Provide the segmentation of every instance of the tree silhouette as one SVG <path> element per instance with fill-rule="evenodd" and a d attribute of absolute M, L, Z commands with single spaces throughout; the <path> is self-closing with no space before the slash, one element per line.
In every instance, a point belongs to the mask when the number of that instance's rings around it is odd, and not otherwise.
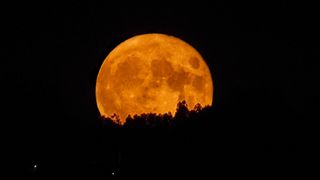
<path fill-rule="evenodd" d="M 117 114 L 113 114 L 112 116 L 108 117 L 99 117 L 103 122 L 104 126 L 114 127 L 133 128 L 161 128 L 159 129 L 167 128 L 175 126 L 179 126 L 187 124 L 191 124 L 192 122 L 201 118 L 205 117 L 205 113 L 209 110 L 210 106 L 202 107 L 198 102 L 192 110 L 189 110 L 186 101 L 183 100 L 177 104 L 176 113 L 175 111 L 174 117 L 171 112 L 165 113 L 166 114 L 147 113 L 139 114 L 141 115 L 136 114 L 132 116 L 128 114 L 128 116 L 122 125 L 120 119 Z"/>
<path fill-rule="evenodd" d="M 187 119 L 189 116 L 189 112 L 187 104 L 185 100 L 182 100 L 184 101 L 178 103 L 177 106 L 176 112 L 175 115 L 175 120 L 179 121 L 185 119 Z"/>

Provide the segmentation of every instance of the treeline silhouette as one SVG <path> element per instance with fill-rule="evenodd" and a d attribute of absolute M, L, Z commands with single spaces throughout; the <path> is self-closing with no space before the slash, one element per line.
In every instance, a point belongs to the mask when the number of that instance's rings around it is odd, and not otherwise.
<path fill-rule="evenodd" d="M 212 107 L 208 105 L 203 107 L 198 102 L 194 107 L 194 108 L 189 110 L 188 106 L 186 101 L 182 101 L 177 104 L 176 112 L 173 114 L 170 112 L 163 114 L 150 113 L 136 114 L 132 116 L 130 114 L 122 125 L 118 115 L 114 113 L 111 117 L 100 116 L 100 119 L 103 125 L 107 127 L 122 128 L 163 128 L 176 127 L 190 125 L 192 124 L 189 124 L 198 120 L 204 119 L 209 116 L 209 114 L 211 111 Z"/>

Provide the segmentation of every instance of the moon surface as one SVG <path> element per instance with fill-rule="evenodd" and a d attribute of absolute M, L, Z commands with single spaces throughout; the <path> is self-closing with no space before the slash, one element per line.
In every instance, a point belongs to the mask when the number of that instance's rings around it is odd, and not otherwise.
<path fill-rule="evenodd" d="M 213 84 L 209 68 L 198 51 L 185 42 L 175 37 L 162 34 L 145 34 L 135 36 L 123 42 L 110 52 L 104 61 L 97 76 L 96 87 L 96 99 L 98 108 L 102 116 L 109 117 L 115 113 L 119 116 L 121 123 L 124 123 L 128 115 L 132 115 L 146 113 L 154 113 L 161 114 L 170 112 L 175 113 L 178 102 L 185 100 L 189 108 L 193 108 L 198 103 L 203 106 L 208 105 L 212 105 L 213 97 Z"/>

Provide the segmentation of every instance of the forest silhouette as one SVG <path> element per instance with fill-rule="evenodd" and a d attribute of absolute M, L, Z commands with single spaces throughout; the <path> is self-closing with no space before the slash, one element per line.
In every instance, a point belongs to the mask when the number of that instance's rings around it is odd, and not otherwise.
<path fill-rule="evenodd" d="M 101 116 L 100 115 L 100 119 L 104 126 L 130 128 L 166 128 L 178 126 L 184 124 L 202 119 L 209 115 L 209 113 L 212 107 L 208 105 L 203 107 L 198 102 L 194 107 L 194 108 L 189 110 L 187 103 L 185 100 L 178 102 L 175 114 L 173 114 L 170 112 L 162 114 L 150 113 L 136 114 L 132 116 L 130 115 L 126 118 L 125 123 L 121 124 L 120 118 L 116 113 L 109 117 Z"/>

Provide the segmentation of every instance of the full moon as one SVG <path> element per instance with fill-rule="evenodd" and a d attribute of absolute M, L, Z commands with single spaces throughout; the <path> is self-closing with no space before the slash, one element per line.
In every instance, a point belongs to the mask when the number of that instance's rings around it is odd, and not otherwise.
<path fill-rule="evenodd" d="M 178 102 L 185 100 L 189 108 L 193 108 L 198 103 L 203 106 L 212 105 L 214 88 L 209 68 L 202 57 L 197 50 L 187 43 L 180 39 L 175 37 L 162 34 L 144 34 L 132 37 L 119 44 L 116 48 L 111 51 L 104 61 L 98 73 L 96 84 L 96 99 L 98 108 L 102 116 L 109 117 L 115 113 L 119 116 L 121 123 L 124 123 L 128 115 L 132 115 L 146 113 L 154 113 L 161 114 L 170 112 L 175 113 Z"/>

